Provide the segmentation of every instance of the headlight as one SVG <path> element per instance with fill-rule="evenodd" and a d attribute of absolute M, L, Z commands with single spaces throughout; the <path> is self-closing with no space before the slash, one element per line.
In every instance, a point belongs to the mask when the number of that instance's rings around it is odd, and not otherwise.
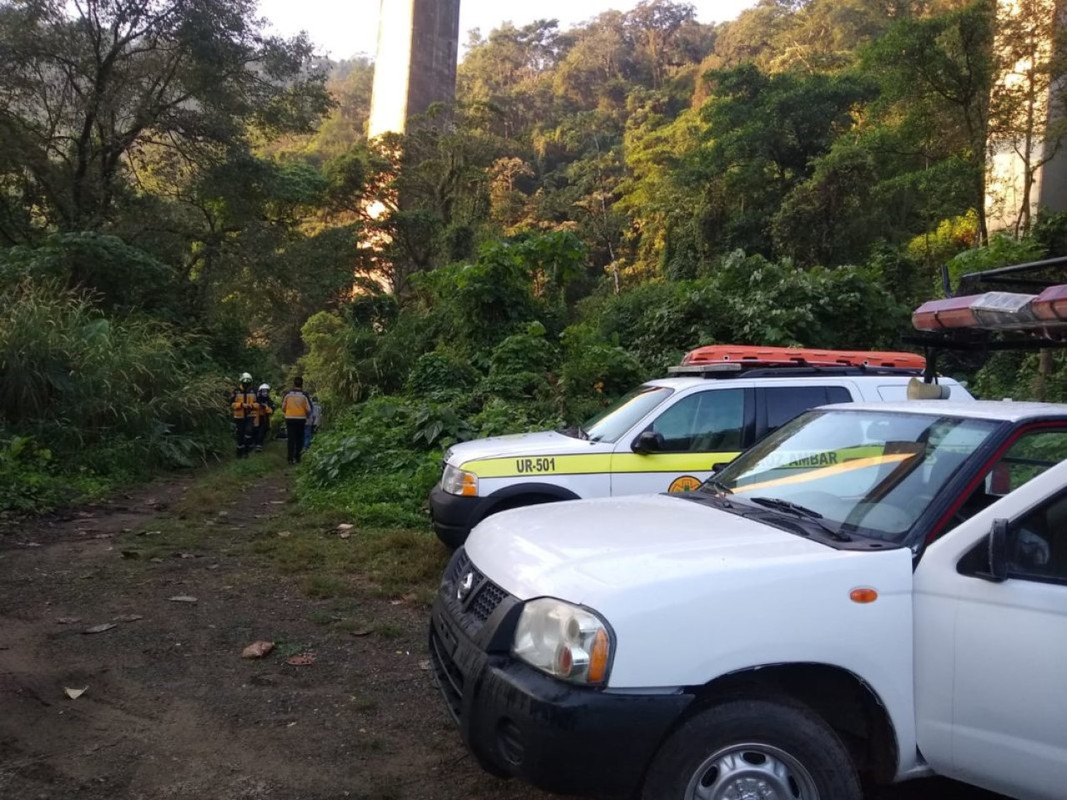
<path fill-rule="evenodd" d="M 512 653 L 515 657 L 550 675 L 573 683 L 589 685 L 603 685 L 607 681 L 611 652 L 611 634 L 606 622 L 590 611 L 556 599 L 543 598 L 526 602 L 515 632 Z"/>
<path fill-rule="evenodd" d="M 446 464 L 441 481 L 442 490 L 450 494 L 472 497 L 478 496 L 478 477 L 472 473 L 464 471 L 450 464 Z"/>

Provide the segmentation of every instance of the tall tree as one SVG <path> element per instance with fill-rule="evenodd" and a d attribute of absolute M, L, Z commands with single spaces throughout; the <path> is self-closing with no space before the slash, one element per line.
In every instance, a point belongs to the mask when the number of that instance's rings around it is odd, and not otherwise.
<path fill-rule="evenodd" d="M 903 18 L 896 22 L 866 52 L 865 66 L 868 73 L 880 78 L 887 115 L 910 118 L 915 128 L 925 128 L 929 155 L 940 158 L 956 156 L 969 165 L 971 173 L 971 205 L 978 216 L 980 241 L 989 239 L 985 209 L 986 181 L 986 148 L 989 125 L 989 101 L 994 70 L 992 59 L 995 0 L 979 0 L 962 9 L 924 18 Z"/>
<path fill-rule="evenodd" d="M 305 38 L 285 40 L 262 34 L 252 0 L 8 0 L 0 5 L 0 135 L 29 177 L 19 202 L 33 202 L 45 225 L 64 230 L 94 230 L 104 228 L 125 185 L 123 179 L 130 166 L 148 150 L 169 150 L 183 160 L 198 164 L 244 140 L 250 127 L 271 134 L 281 131 L 308 130 L 330 103 L 323 87 L 324 76 L 311 69 L 311 46 Z"/>

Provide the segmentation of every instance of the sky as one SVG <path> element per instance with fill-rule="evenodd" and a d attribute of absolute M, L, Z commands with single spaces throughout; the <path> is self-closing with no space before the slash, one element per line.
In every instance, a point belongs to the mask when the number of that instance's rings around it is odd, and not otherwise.
<path fill-rule="evenodd" d="M 321 52 L 337 60 L 359 54 L 374 55 L 376 41 L 379 0 L 259 0 L 260 14 L 269 20 L 274 31 L 287 36 L 306 30 Z M 559 19 L 563 29 L 591 18 L 608 9 L 629 10 L 637 4 L 637 0 L 537 0 L 533 2 L 516 2 L 512 0 L 462 0 L 460 44 L 467 42 L 467 31 L 478 27 L 484 35 L 507 20 L 521 26 L 537 19 Z M 718 22 L 735 18 L 740 11 L 755 4 L 756 0 L 688 0 L 696 9 L 701 22 Z"/>

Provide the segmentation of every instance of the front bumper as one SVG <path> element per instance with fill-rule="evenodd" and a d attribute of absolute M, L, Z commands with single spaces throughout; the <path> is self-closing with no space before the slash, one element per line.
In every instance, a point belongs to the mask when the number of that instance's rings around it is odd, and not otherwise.
<path fill-rule="evenodd" d="M 454 549 L 460 547 L 465 541 L 471 530 L 485 515 L 491 503 L 490 498 L 480 497 L 467 497 L 450 494 L 444 491 L 438 483 L 432 490 L 430 496 L 430 505 L 433 528 L 439 539 L 448 546 Z"/>
<path fill-rule="evenodd" d="M 509 656 L 507 649 L 522 604 L 511 596 L 500 602 L 484 622 L 472 626 L 451 596 L 452 586 L 447 579 L 432 611 L 430 642 L 432 673 L 467 745 L 483 767 L 498 776 L 515 776 L 549 792 L 596 796 L 629 796 L 639 788 L 648 765 L 667 733 L 694 698 L 680 691 L 662 694 L 624 694 L 570 685 L 552 678 Z"/>

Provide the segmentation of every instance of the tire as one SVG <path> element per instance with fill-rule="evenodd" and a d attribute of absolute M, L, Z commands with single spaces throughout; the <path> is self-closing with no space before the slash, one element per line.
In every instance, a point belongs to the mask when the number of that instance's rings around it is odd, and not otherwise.
<path fill-rule="evenodd" d="M 691 718 L 668 738 L 653 761 L 642 789 L 641 800 L 724 800 L 741 797 L 753 797 L 762 800 L 863 800 L 858 774 L 846 748 L 836 733 L 811 711 L 787 701 L 737 700 L 712 707 Z"/>

